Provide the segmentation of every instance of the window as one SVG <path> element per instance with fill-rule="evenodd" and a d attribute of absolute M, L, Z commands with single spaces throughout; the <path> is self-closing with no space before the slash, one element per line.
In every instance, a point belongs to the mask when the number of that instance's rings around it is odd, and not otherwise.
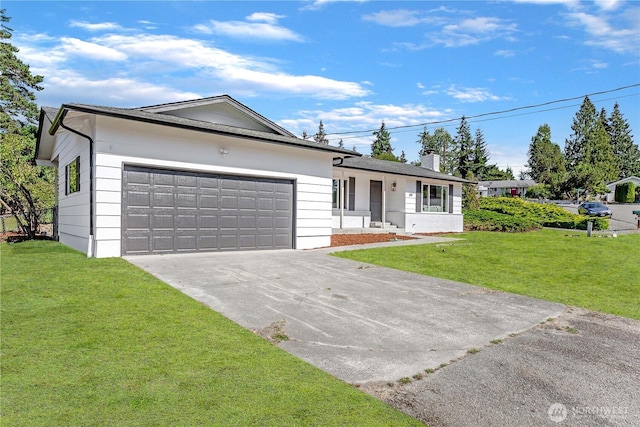
<path fill-rule="evenodd" d="M 65 168 L 65 194 L 69 194 L 80 191 L 80 157 L 78 156 L 75 160 L 68 164 Z"/>
<path fill-rule="evenodd" d="M 333 179 L 332 190 L 332 206 L 334 209 L 338 209 L 342 207 L 347 210 L 353 211 L 355 207 L 355 177 L 349 177 L 349 179 L 342 180 L 342 190 L 340 187 L 341 180 L 337 179 Z"/>
<path fill-rule="evenodd" d="M 449 212 L 449 186 L 435 185 L 424 184 L 422 192 L 422 212 Z"/>

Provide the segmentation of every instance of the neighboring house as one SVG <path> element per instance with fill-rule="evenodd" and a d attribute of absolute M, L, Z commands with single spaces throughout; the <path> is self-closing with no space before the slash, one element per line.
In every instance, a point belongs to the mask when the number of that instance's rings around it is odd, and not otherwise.
<path fill-rule="evenodd" d="M 353 157 L 341 159 L 334 162 L 332 207 L 333 227 L 337 229 L 397 226 L 407 232 L 420 233 L 447 232 L 463 232 L 462 197 L 462 185 L 466 180 L 438 172 L 439 168 L 439 155 L 431 154 L 422 158 L 423 167 L 407 164 L 374 159 L 369 157 Z"/>
<path fill-rule="evenodd" d="M 528 188 L 537 184 L 534 180 L 499 180 L 495 181 L 478 181 L 478 187 L 479 195 L 483 197 L 500 196 L 508 195 L 513 196 L 524 197 Z"/>
<path fill-rule="evenodd" d="M 607 202 L 611 202 L 615 201 L 615 189 L 617 185 L 623 184 L 629 182 L 633 182 L 636 187 L 640 185 L 640 178 L 635 176 L 629 176 L 631 177 L 624 178 L 606 185 L 609 191 L 605 196 Z"/>
<path fill-rule="evenodd" d="M 332 229 L 331 207 L 332 163 L 348 155 L 359 155 L 350 151 L 301 139 L 226 95 L 216 97 L 137 108 L 117 108 L 78 104 L 63 104 L 60 109 L 42 108 L 40 115 L 35 157 L 38 163 L 57 167 L 58 238 L 61 242 L 95 257 L 206 251 L 292 248 L 301 249 L 329 246 Z"/>

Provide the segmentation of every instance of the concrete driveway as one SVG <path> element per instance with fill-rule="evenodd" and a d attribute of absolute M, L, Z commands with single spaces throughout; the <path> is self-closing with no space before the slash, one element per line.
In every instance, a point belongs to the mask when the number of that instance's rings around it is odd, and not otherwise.
<path fill-rule="evenodd" d="M 129 261 L 243 326 L 268 336 L 285 335 L 290 339 L 280 342 L 280 347 L 343 380 L 359 384 L 374 381 L 396 381 L 403 377 L 409 377 L 463 356 L 472 348 L 481 348 L 490 342 L 528 329 L 564 312 L 563 305 L 485 289 L 445 280 L 408 273 L 328 256 L 328 250 L 304 251 L 284 251 L 231 252 L 182 255 L 163 255 L 126 257 Z M 439 238 L 426 238 L 421 243 L 436 242 Z M 408 244 L 412 242 L 394 242 L 389 244 Z"/>

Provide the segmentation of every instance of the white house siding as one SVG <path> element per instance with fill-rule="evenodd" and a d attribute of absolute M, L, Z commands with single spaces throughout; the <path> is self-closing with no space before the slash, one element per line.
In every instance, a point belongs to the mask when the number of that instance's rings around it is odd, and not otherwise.
<path fill-rule="evenodd" d="M 358 228 L 363 227 L 363 219 L 368 227 L 369 203 L 369 184 L 371 180 L 383 181 L 385 186 L 385 201 L 386 205 L 385 220 L 408 232 L 421 233 L 444 232 L 463 232 L 462 199 L 462 187 L 460 183 L 422 178 L 416 178 L 404 176 L 337 168 L 334 172 L 334 179 L 346 179 L 353 176 L 356 180 L 356 200 L 355 213 L 344 211 L 342 228 Z M 416 212 L 416 183 L 418 179 L 424 184 L 453 185 L 453 213 Z M 339 210 L 333 209 L 333 228 L 339 228 L 340 224 Z M 394 182 L 396 190 L 392 191 Z"/>
<path fill-rule="evenodd" d="M 89 145 L 88 140 L 70 132 L 60 129 L 52 154 L 52 158 L 57 165 L 58 205 L 58 234 L 60 242 L 75 249 L 86 253 L 88 249 L 89 235 L 89 164 Z M 65 177 L 66 166 L 77 158 L 80 155 L 80 191 L 66 195 L 65 190 L 67 183 Z M 81 132 L 91 134 L 91 127 L 86 121 L 73 124 Z"/>
<path fill-rule="evenodd" d="M 95 253 L 97 257 L 121 256 L 121 209 L 122 169 L 124 164 L 226 174 L 265 177 L 294 180 L 297 189 L 295 202 L 296 210 L 294 229 L 296 249 L 304 249 L 329 245 L 331 232 L 331 153 L 324 153 L 250 140 L 177 129 L 101 116 L 97 116 L 96 147 L 96 224 Z M 220 149 L 228 150 L 224 156 Z"/>

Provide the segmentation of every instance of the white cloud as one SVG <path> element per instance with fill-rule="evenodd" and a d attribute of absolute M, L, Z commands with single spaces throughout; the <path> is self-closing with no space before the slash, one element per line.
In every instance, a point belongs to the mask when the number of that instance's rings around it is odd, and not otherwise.
<path fill-rule="evenodd" d="M 75 56 L 88 59 L 111 61 L 123 61 L 127 59 L 127 55 L 115 49 L 98 44 L 84 41 L 74 38 L 67 38 L 65 37 L 60 39 L 61 43 L 60 49 L 65 52 L 65 56 Z"/>
<path fill-rule="evenodd" d="M 111 31 L 122 30 L 122 28 L 119 24 L 111 22 L 91 23 L 84 21 L 79 21 L 73 20 L 68 24 L 72 27 L 82 28 L 82 29 L 93 32 L 104 31 Z"/>
<path fill-rule="evenodd" d="M 607 17 L 594 15 L 583 12 L 575 12 L 567 15 L 571 25 L 583 28 L 589 37 L 585 42 L 587 45 L 599 47 L 619 53 L 625 53 L 638 54 L 638 44 L 640 29 L 640 22 L 637 20 L 632 23 L 633 28 L 614 28 Z M 639 9 L 635 9 L 636 14 Z"/>
<path fill-rule="evenodd" d="M 304 110 L 297 113 L 300 118 L 287 119 L 280 122 L 283 126 L 297 134 L 301 134 L 304 129 L 309 134 L 313 134 L 317 129 L 318 123 L 322 119 L 326 133 L 332 133 L 329 137 L 331 143 L 336 144 L 342 138 L 346 147 L 351 148 L 352 145 L 361 146 L 370 145 L 373 137 L 367 132 L 355 134 L 340 134 L 340 132 L 359 131 L 379 128 L 383 120 L 388 128 L 410 125 L 417 125 L 428 122 L 450 118 L 452 114 L 451 110 L 436 110 L 417 104 L 377 104 L 367 101 L 359 101 L 348 107 L 338 108 L 330 110 Z M 403 131 L 392 131 L 392 138 Z M 412 129 L 409 131 L 417 134 L 420 130 Z"/>
<path fill-rule="evenodd" d="M 499 50 L 494 53 L 495 56 L 501 56 L 506 58 L 508 57 L 512 57 L 515 55 L 514 51 L 510 50 Z"/>
<path fill-rule="evenodd" d="M 595 0 L 596 5 L 598 5 L 602 10 L 606 10 L 606 11 L 618 9 L 623 3 L 623 1 L 621 0 Z"/>
<path fill-rule="evenodd" d="M 342 2 L 340 3 L 348 2 L 363 3 L 369 0 L 313 0 L 308 2 L 305 6 L 300 9 L 303 10 L 312 10 L 310 11 L 318 10 L 322 8 L 326 5 L 333 3 Z"/>
<path fill-rule="evenodd" d="M 196 31 L 208 34 L 215 34 L 244 39 L 265 40 L 277 40 L 301 42 L 305 40 L 302 36 L 286 28 L 277 25 L 277 20 L 284 16 L 268 13 L 255 13 L 247 17 L 248 22 L 242 21 L 220 21 L 212 20 L 205 24 L 199 24 L 193 27 Z"/>
<path fill-rule="evenodd" d="M 419 24 L 421 20 L 418 15 L 419 11 L 411 10 L 402 9 L 398 10 L 382 11 L 363 16 L 363 20 L 376 23 L 377 24 L 392 27 L 400 27 L 413 26 Z"/>
<path fill-rule="evenodd" d="M 473 88 L 457 87 L 456 85 L 452 85 L 447 89 L 446 93 L 459 101 L 468 103 L 477 102 L 490 101 L 509 100 L 509 97 L 501 97 L 493 94 L 488 90 L 484 88 Z"/>
<path fill-rule="evenodd" d="M 141 81 L 145 81 L 151 89 L 145 92 L 157 94 L 162 92 L 178 94 L 192 92 L 168 88 L 173 84 L 176 88 L 181 86 L 194 87 L 206 93 L 230 93 L 238 94 L 273 93 L 291 96 L 303 96 L 321 99 L 341 100 L 366 96 L 372 92 L 362 83 L 338 80 L 314 75 L 297 75 L 281 71 L 273 63 L 235 54 L 215 47 L 203 41 L 167 35 L 137 34 L 110 34 L 85 41 L 73 38 L 63 38 L 59 40 L 48 39 L 41 43 L 30 44 L 28 37 L 24 37 L 25 47 L 21 46 L 21 58 L 25 58 L 35 72 L 46 75 L 45 86 L 49 94 L 54 85 L 62 92 L 75 93 L 75 81 L 55 76 L 65 76 L 60 70 L 74 69 L 78 81 L 85 81 L 83 86 L 87 87 L 90 81 L 103 82 L 114 76 L 118 78 L 117 82 L 132 82 L 139 92 Z M 93 92 L 86 90 L 83 99 Z M 114 94 L 119 85 L 113 85 Z M 134 97 L 132 89 L 127 96 Z M 157 87 L 164 89 L 153 91 Z"/>
<path fill-rule="evenodd" d="M 247 21 L 257 22 L 255 21 L 261 22 L 265 22 L 269 24 L 276 24 L 278 20 L 285 17 L 284 15 L 279 15 L 271 13 L 257 12 L 246 17 Z"/>

